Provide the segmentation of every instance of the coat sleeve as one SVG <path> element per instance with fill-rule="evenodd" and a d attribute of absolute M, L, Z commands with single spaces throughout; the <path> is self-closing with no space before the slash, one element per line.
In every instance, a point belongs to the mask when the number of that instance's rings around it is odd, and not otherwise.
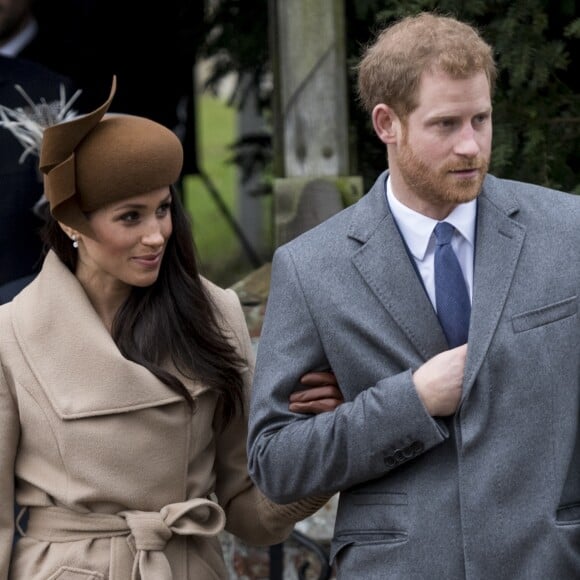
<path fill-rule="evenodd" d="M 241 354 L 247 362 L 247 366 L 243 373 L 246 401 L 246 407 L 243 414 L 237 417 L 222 431 L 216 426 L 217 447 L 216 452 L 216 493 L 219 502 L 226 512 L 226 529 L 246 543 L 252 545 L 269 545 L 283 542 L 291 533 L 295 523 L 314 513 L 329 500 L 330 496 L 313 497 L 284 505 L 276 504 L 264 496 L 250 479 L 247 468 L 247 410 L 254 367 L 254 353 L 243 312 L 237 296 L 231 289 L 225 292 L 228 299 L 228 304 L 225 312 L 227 323 L 233 331 L 235 341 Z"/>
<path fill-rule="evenodd" d="M 302 415 L 290 412 L 288 408 L 289 395 L 300 388 L 299 379 L 306 371 L 332 368 L 321 335 L 326 332 L 326 344 L 332 349 L 332 337 L 318 325 L 321 319 L 334 332 L 349 332 L 348 328 L 340 328 L 339 320 L 325 320 L 325 292 L 322 273 L 311 271 L 304 256 L 294 256 L 292 247 L 285 245 L 276 250 L 272 264 L 272 274 L 266 314 L 260 338 L 250 411 L 248 451 L 250 475 L 264 493 L 273 500 L 284 503 L 315 495 L 333 494 L 382 476 L 398 466 L 391 461 L 392 454 L 404 452 L 411 458 L 443 442 L 448 434 L 425 410 L 414 387 L 411 368 L 380 379 L 375 384 L 363 385 L 352 399 L 346 401 L 333 411 L 314 415 Z M 334 351 L 333 356 L 350 357 L 352 353 Z"/>
<path fill-rule="evenodd" d="M 7 580 L 10 562 L 14 530 L 14 468 L 19 436 L 19 426 L 17 406 L 9 388 L 9 371 L 5 367 L 0 352 L 0 580 Z"/>

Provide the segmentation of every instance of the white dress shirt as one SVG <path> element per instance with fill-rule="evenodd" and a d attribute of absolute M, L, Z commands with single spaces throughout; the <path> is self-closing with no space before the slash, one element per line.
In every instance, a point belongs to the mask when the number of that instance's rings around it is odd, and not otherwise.
<path fill-rule="evenodd" d="M 418 271 L 421 276 L 428 295 L 435 310 L 434 258 L 435 242 L 434 229 L 438 221 L 426 216 L 411 209 L 399 201 L 392 189 L 390 176 L 386 184 L 386 193 L 391 212 L 407 246 L 415 261 Z M 443 220 L 453 225 L 456 229 L 452 239 L 451 244 L 457 256 L 467 285 L 469 296 L 472 301 L 473 289 L 473 272 L 476 214 L 476 199 L 466 203 L 460 204 Z"/>

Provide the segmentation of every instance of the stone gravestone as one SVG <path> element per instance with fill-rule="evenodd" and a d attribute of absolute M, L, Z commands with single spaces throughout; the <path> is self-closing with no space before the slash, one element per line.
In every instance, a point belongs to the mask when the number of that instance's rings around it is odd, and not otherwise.
<path fill-rule="evenodd" d="M 363 188 L 362 177 L 320 177 L 316 178 L 302 177 L 279 179 L 275 181 L 274 198 L 275 240 L 276 246 L 283 244 L 315 226 L 333 215 L 360 198 Z"/>

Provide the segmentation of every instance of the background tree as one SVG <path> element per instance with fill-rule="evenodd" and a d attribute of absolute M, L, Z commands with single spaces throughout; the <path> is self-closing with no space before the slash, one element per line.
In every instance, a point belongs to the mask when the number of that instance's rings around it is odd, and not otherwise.
<path fill-rule="evenodd" d="M 210 62 L 209 73 L 205 80 L 204 89 L 216 94 L 220 91 L 222 81 L 226 76 L 233 75 L 237 78 L 228 100 L 229 105 L 241 110 L 252 92 L 252 100 L 258 108 L 258 114 L 263 115 L 270 126 L 272 109 L 271 103 L 272 93 L 270 61 L 269 16 L 269 0 L 208 0 L 205 12 L 204 27 L 205 33 L 198 52 L 198 59 L 206 59 Z M 257 173 L 265 173 L 272 160 L 272 136 L 261 127 L 257 132 L 250 132 L 231 144 L 232 152 L 231 161 L 240 167 L 243 179 L 249 180 Z M 266 180 L 257 180 L 251 192 L 255 195 L 269 194 L 271 190 Z"/>
<path fill-rule="evenodd" d="M 345 0 L 347 29 L 350 102 L 350 123 L 353 145 L 351 174 L 361 174 L 368 186 L 385 165 L 384 149 L 373 133 L 367 117 L 358 106 L 356 99 L 356 80 L 353 67 L 373 33 L 398 17 L 427 10 L 455 16 L 476 26 L 495 48 L 499 74 L 498 84 L 494 100 L 494 142 L 491 171 L 498 176 L 528 181 L 547 186 L 580 193 L 580 127 L 579 64 L 571 59 L 578 53 L 580 34 L 580 10 L 574 0 L 469 0 L 406 0 Z M 268 41 L 268 0 L 251 0 L 251 10 L 249 0 L 216 0 L 207 23 L 206 41 L 202 44 L 201 54 L 216 57 L 214 73 L 209 82 L 210 86 L 227 72 L 249 72 L 263 97 L 262 104 L 268 110 Z M 268 159 L 270 142 L 261 134 L 249 158 L 258 150 L 261 164 Z M 232 104 L 239 104 L 244 95 L 239 91 L 232 95 Z M 235 158 L 249 166 L 248 155 Z M 238 154 L 247 143 L 236 143 Z"/>
<path fill-rule="evenodd" d="M 108 97 L 113 74 L 117 76 L 118 85 L 112 111 L 149 117 L 175 131 L 183 141 L 185 151 L 184 174 L 197 173 L 195 102 L 192 70 L 196 61 L 197 49 L 204 34 L 204 2 L 185 0 L 167 0 L 151 9 L 138 0 L 49 0 L 33 0 L 33 9 L 39 23 L 38 46 L 33 59 L 73 79 L 83 91 L 74 108 L 80 113 L 90 112 Z"/>

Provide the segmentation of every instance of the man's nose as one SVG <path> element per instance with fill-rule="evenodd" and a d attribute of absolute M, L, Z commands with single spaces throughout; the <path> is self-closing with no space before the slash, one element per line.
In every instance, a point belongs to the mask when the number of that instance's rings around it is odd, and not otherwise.
<path fill-rule="evenodd" d="M 459 155 L 471 157 L 477 156 L 480 152 L 480 147 L 477 138 L 477 132 L 470 124 L 466 124 L 462 129 L 459 135 L 459 138 L 454 151 Z"/>

